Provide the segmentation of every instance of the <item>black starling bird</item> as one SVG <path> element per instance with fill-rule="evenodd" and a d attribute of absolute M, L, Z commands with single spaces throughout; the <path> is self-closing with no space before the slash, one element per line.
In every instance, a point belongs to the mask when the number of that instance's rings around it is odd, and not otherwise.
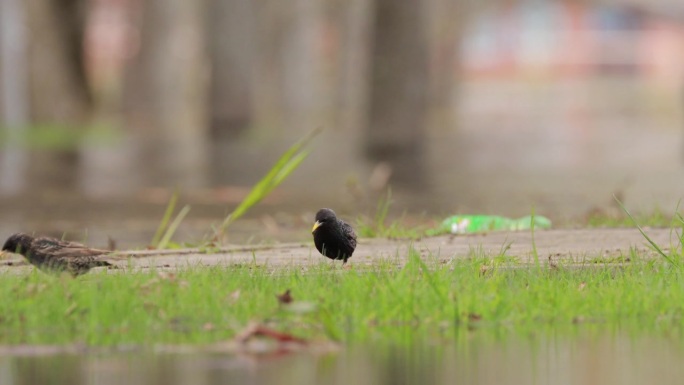
<path fill-rule="evenodd" d="M 5 243 L 1 251 L 22 254 L 30 263 L 45 272 L 54 273 L 68 272 L 74 277 L 88 272 L 91 268 L 101 266 L 110 266 L 111 264 L 103 260 L 99 260 L 97 257 L 110 253 L 112 251 L 88 248 L 84 245 L 73 242 L 69 242 L 47 237 L 41 237 L 35 238 L 29 235 L 21 233 L 17 233 L 10 236 Z"/>
<path fill-rule="evenodd" d="M 318 210 L 315 219 L 315 223 L 312 230 L 315 246 L 322 255 L 334 260 L 343 260 L 343 264 L 347 263 L 347 259 L 351 257 L 355 249 L 357 242 L 356 234 L 351 226 L 338 218 L 333 210 L 325 208 Z"/>

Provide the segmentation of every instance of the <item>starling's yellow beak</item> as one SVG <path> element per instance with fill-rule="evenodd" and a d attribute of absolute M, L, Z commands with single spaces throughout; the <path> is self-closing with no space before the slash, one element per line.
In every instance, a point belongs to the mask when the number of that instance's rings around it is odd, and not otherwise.
<path fill-rule="evenodd" d="M 317 221 L 314 224 L 311 232 L 314 233 L 317 228 L 321 226 L 321 222 Z"/>

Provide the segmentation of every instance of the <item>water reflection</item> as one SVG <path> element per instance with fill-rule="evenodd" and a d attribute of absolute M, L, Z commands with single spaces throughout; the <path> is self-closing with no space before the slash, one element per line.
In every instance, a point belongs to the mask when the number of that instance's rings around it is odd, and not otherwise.
<path fill-rule="evenodd" d="M 495 338 L 472 335 L 454 344 L 421 345 L 413 348 L 399 347 L 355 346 L 331 354 L 302 353 L 276 356 L 205 354 L 157 354 L 149 353 L 80 355 L 6 356 L 0 358 L 0 382 L 4 384 L 130 384 L 195 384 L 199 385 L 276 383 L 281 384 L 415 384 L 420 383 L 443 384 L 464 383 L 489 385 L 509 383 L 540 384 L 611 384 L 680 383 L 684 370 L 680 364 L 684 358 L 681 340 L 660 337 L 636 337 L 619 334 L 593 332 L 572 336 L 539 336 L 528 338 Z"/>

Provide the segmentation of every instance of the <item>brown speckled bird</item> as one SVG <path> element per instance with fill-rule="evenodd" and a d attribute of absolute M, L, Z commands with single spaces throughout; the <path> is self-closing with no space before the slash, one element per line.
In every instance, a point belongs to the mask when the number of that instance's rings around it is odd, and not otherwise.
<path fill-rule="evenodd" d="M 89 248 L 79 243 L 64 241 L 47 237 L 39 237 L 35 238 L 29 235 L 21 233 L 10 235 L 3 247 L 1 251 L 21 254 L 33 265 L 45 272 L 52 273 L 59 273 L 66 272 L 75 277 L 76 276 L 87 273 L 92 267 L 109 266 L 112 264 L 98 258 L 112 251 Z"/>
<path fill-rule="evenodd" d="M 343 260 L 343 264 L 347 263 L 347 259 L 351 257 L 357 245 L 357 237 L 352 227 L 344 221 L 338 219 L 334 211 L 330 209 L 324 208 L 317 212 L 312 230 L 315 245 L 319 252 L 330 259 L 337 260 Z"/>

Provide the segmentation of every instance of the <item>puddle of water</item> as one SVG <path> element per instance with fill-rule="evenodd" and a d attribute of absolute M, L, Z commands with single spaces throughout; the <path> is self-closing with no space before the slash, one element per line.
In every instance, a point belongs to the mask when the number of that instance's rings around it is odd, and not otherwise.
<path fill-rule="evenodd" d="M 679 339 L 655 337 L 632 337 L 620 334 L 593 333 L 574 337 L 538 336 L 523 338 L 489 339 L 471 335 L 449 345 L 426 345 L 403 347 L 356 346 L 325 354 L 305 353 L 264 355 L 195 353 L 191 354 L 164 354 L 144 353 L 120 354 L 17 356 L 8 355 L 0 357 L 0 383 L 5 384 L 134 384 L 256 384 L 260 383 L 297 384 L 415 384 L 420 383 L 443 384 L 463 383 L 488 385 L 509 384 L 646 384 L 679 384 L 683 375 L 684 346 Z"/>

